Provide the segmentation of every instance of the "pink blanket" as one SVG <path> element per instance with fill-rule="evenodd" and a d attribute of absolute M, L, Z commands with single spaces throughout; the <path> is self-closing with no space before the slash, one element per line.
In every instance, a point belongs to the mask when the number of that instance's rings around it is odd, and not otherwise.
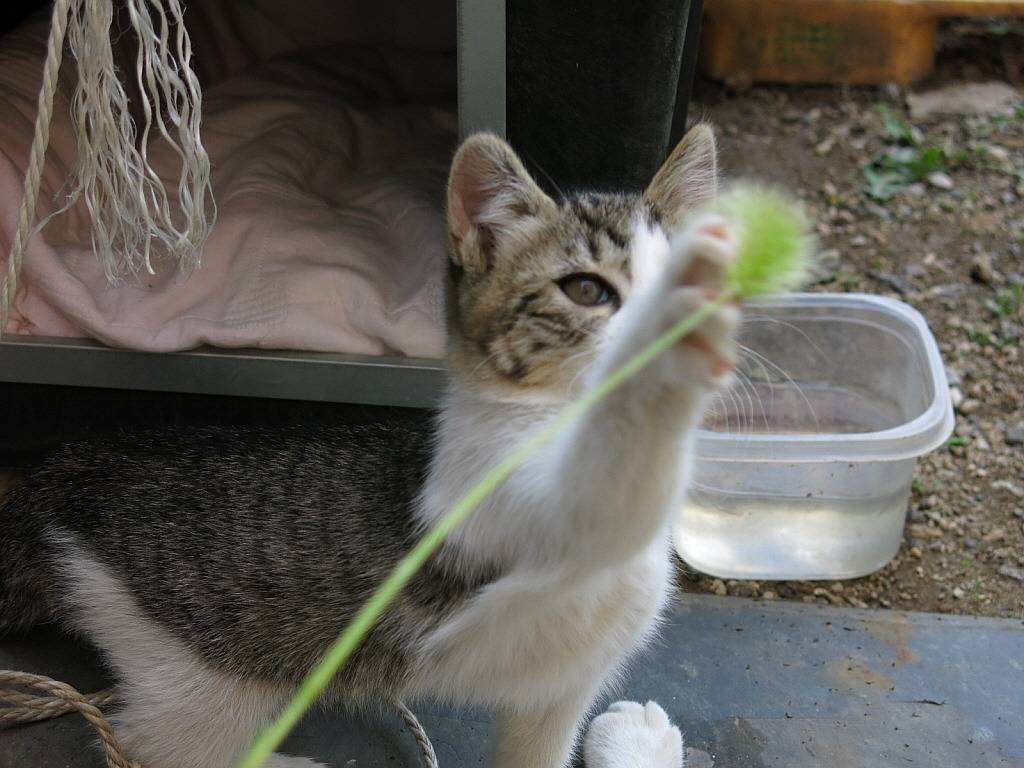
<path fill-rule="evenodd" d="M 151 351 L 170 351 L 210 345 L 436 357 L 443 351 L 442 286 L 445 235 L 441 207 L 446 166 L 456 139 L 454 112 L 441 106 L 454 94 L 454 60 L 446 54 L 335 46 L 295 52 L 240 69 L 236 59 L 218 68 L 224 79 L 205 88 L 203 138 L 211 156 L 218 221 L 203 253 L 202 269 L 181 283 L 172 264 L 157 265 L 158 275 L 135 284 L 110 287 L 91 251 L 87 218 L 79 207 L 54 219 L 31 242 L 7 332 L 47 336 L 88 336 L 112 345 Z M 6 258 L 15 226 L 32 131 L 47 24 L 40 19 L 0 40 L 0 253 Z M 75 140 L 69 129 L 67 107 L 74 69 L 65 66 L 38 215 L 49 214 L 75 160 Z M 156 168 L 174 168 L 163 145 L 155 141 L 150 152 Z"/>

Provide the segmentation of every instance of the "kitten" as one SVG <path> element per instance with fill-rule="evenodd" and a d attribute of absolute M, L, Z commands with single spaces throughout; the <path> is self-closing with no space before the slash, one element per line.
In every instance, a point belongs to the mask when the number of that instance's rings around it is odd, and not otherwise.
<path fill-rule="evenodd" d="M 416 538 L 517 442 L 546 423 L 567 403 L 712 294 L 736 249 L 721 219 L 703 214 L 669 245 L 690 210 L 715 195 L 715 144 L 709 127 L 699 125 L 683 139 L 642 196 L 585 194 L 558 203 L 543 193 L 505 142 L 488 134 L 469 137 L 454 157 L 446 200 L 450 240 L 449 343 L 450 389 L 436 420 L 332 428 L 167 430 L 63 449 L 11 490 L 0 508 L 0 632 L 59 617 L 102 649 L 118 677 L 125 705 L 113 716 L 117 735 L 145 768 L 230 768 L 260 727 L 279 711 L 299 681 Z M 424 697 L 495 708 L 497 723 L 494 765 L 498 768 L 564 768 L 591 703 L 655 630 L 670 588 L 669 520 L 680 504 L 693 431 L 707 400 L 731 368 L 738 309 L 729 305 L 569 428 L 505 482 L 452 537 L 392 607 L 328 692 L 333 703 Z M 595 721 L 583 746 L 590 768 L 678 768 L 682 763 L 681 737 L 658 706 L 621 703 Z M 311 768 L 314 761 L 277 755 L 268 765 Z"/>

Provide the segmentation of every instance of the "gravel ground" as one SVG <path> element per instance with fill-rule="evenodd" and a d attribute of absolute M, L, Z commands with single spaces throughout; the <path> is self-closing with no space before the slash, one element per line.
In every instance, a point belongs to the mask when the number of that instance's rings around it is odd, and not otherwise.
<path fill-rule="evenodd" d="M 726 582 L 690 572 L 685 578 L 689 589 L 773 599 L 1024 618 L 1024 357 L 1021 353 L 1024 260 L 1024 98 L 1020 89 L 1024 28 L 997 29 L 983 23 L 965 23 L 949 28 L 935 77 L 907 93 L 898 88 L 757 87 L 738 93 L 705 82 L 697 91 L 692 111 L 718 127 L 725 176 L 757 177 L 789 189 L 805 201 L 818 228 L 824 264 L 815 290 L 868 292 L 902 299 L 923 313 L 939 341 L 958 414 L 953 439 L 919 463 L 903 546 L 894 561 L 871 577 L 835 583 L 781 582 Z M 996 82 L 994 93 L 1016 88 L 1016 95 L 977 114 L 920 114 L 920 94 L 972 81 Z"/>

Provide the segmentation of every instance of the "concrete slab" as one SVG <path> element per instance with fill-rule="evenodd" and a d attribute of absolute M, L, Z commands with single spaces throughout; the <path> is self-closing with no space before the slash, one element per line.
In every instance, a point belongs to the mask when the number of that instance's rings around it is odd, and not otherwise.
<path fill-rule="evenodd" d="M 672 612 L 659 643 L 635 663 L 617 697 L 658 700 L 685 729 L 691 768 L 880 768 L 926 766 L 966 768 L 1024 768 L 1024 621 L 847 610 L 797 604 L 760 602 L 690 595 Z M 394 715 L 352 717 L 318 713 L 304 722 L 288 743 L 290 753 L 310 755 L 339 768 L 418 766 L 415 746 Z M 0 768 L 102 768 L 102 761 L 85 722 L 68 716 L 61 720 L 0 731 Z M 93 653 L 67 639 L 44 633 L 0 640 L 0 667 L 47 673 L 89 691 L 103 685 L 106 679 Z M 435 744 L 443 768 L 485 767 L 491 728 L 487 715 L 419 706 L 418 711 Z"/>

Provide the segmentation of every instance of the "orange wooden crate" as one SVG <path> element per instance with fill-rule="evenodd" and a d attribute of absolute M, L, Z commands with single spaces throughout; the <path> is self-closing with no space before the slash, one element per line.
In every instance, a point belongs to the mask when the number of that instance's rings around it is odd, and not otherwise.
<path fill-rule="evenodd" d="M 715 79 L 740 78 L 764 82 L 788 82 L 874 84 L 888 82 L 909 85 L 932 70 L 938 23 L 945 16 L 1024 16 L 1024 0 L 705 0 L 706 18 L 702 39 L 701 66 L 704 72 Z"/>

